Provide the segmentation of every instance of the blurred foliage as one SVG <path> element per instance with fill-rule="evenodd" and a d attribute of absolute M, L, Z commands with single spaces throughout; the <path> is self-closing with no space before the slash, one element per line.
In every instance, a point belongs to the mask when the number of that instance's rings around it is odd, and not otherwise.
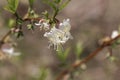
<path fill-rule="evenodd" d="M 47 4 L 55 11 L 58 11 L 56 10 L 61 11 L 64 7 L 65 9 L 66 5 L 72 0 L 51 0 L 53 1 L 49 0 L 43 0 L 43 2 Z"/>
<path fill-rule="evenodd" d="M 114 56 L 110 56 L 109 59 L 111 62 L 115 62 L 117 59 L 118 58 Z"/>
<path fill-rule="evenodd" d="M 14 19 L 9 19 L 8 24 L 9 29 L 10 28 L 14 27 L 15 21 Z"/>
<path fill-rule="evenodd" d="M 29 0 L 29 4 L 31 8 L 32 8 L 35 0 Z"/>
<path fill-rule="evenodd" d="M 17 76 L 13 76 L 8 80 L 17 80 Z"/>
<path fill-rule="evenodd" d="M 30 80 L 46 80 L 46 79 L 48 75 L 48 69 L 44 68 L 40 68 L 39 72 L 39 76 L 37 77 L 31 77 Z"/>
<path fill-rule="evenodd" d="M 43 68 L 40 70 L 40 75 L 38 79 L 36 80 L 45 80 L 47 76 L 47 69 Z"/>
<path fill-rule="evenodd" d="M 52 17 L 51 21 L 52 19 L 52 22 L 54 22 L 55 18 L 59 12 L 67 6 L 67 4 L 72 0 L 43 0 L 43 2 L 47 4 L 53 9 L 53 13 Z M 46 16 L 46 15 L 45 14 L 45 16 Z M 48 16 L 48 15 L 47 14 L 47 16 Z"/>
<path fill-rule="evenodd" d="M 66 63 L 67 60 L 66 60 L 68 56 L 69 52 L 70 54 L 70 49 L 72 48 L 68 48 L 65 50 L 59 49 L 61 50 L 57 51 L 57 55 L 59 59 L 63 64 Z"/>
<path fill-rule="evenodd" d="M 77 58 L 79 59 L 82 53 L 83 49 L 82 43 L 80 42 L 79 41 L 76 45 L 75 52 Z"/>

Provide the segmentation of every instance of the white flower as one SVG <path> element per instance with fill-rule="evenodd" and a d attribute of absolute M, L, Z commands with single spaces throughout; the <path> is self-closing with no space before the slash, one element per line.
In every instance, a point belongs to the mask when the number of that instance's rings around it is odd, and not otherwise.
<path fill-rule="evenodd" d="M 50 32 L 46 32 L 44 35 L 44 37 L 47 37 L 49 41 L 50 45 L 49 43 L 49 47 L 52 46 L 54 46 L 54 49 L 58 50 L 59 46 L 62 46 L 60 45 L 66 43 L 66 41 L 69 41 L 67 40 L 72 39 L 72 37 L 69 31 L 70 31 L 71 27 L 69 20 L 68 18 L 67 20 L 63 20 L 63 22 L 59 24 L 59 27 L 57 28 L 55 27 L 51 28 Z"/>
<path fill-rule="evenodd" d="M 40 26 L 40 31 L 41 29 L 48 30 L 49 30 L 49 25 L 50 27 L 49 21 L 45 20 L 46 19 L 42 19 L 37 23 L 35 23 L 36 26 Z"/>
<path fill-rule="evenodd" d="M 59 29 L 65 32 L 69 32 L 71 28 L 70 21 L 71 20 L 67 19 L 65 21 L 65 18 L 61 24 L 60 22 Z"/>
<path fill-rule="evenodd" d="M 113 39 L 119 35 L 119 32 L 116 30 L 115 29 L 112 33 L 111 38 Z"/>
<path fill-rule="evenodd" d="M 21 54 L 19 52 L 15 52 L 15 51 L 14 47 L 13 47 L 8 44 L 4 44 L 1 49 L 2 51 L 3 52 L 10 57 L 13 56 L 19 56 Z"/>
<path fill-rule="evenodd" d="M 70 33 L 71 32 L 69 32 L 71 28 L 70 21 L 71 20 L 67 19 L 65 21 L 65 18 L 61 24 L 60 22 L 59 29 L 63 31 L 65 36 L 69 39 L 69 38 L 72 39 L 73 39 L 73 38 Z"/>
<path fill-rule="evenodd" d="M 54 27 L 52 28 L 51 28 L 50 32 L 46 32 L 44 35 L 44 37 L 47 37 L 49 41 L 50 45 L 49 43 L 49 47 L 53 45 L 54 47 L 54 49 L 58 50 L 59 45 L 65 42 L 61 40 L 62 37 L 64 33 L 60 30 Z"/>

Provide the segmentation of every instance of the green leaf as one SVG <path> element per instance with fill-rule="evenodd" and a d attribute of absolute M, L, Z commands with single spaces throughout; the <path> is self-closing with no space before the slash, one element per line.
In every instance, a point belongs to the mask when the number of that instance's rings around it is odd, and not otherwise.
<path fill-rule="evenodd" d="M 43 2 L 47 4 L 52 8 L 55 10 L 58 8 L 56 6 L 52 1 L 48 0 L 43 0 Z"/>
<path fill-rule="evenodd" d="M 32 4 L 33 4 L 35 0 L 29 0 L 29 3 Z"/>
<path fill-rule="evenodd" d="M 29 3 L 31 7 L 32 7 L 35 0 L 29 0 Z"/>
<path fill-rule="evenodd" d="M 109 58 L 110 62 L 113 62 L 117 60 L 117 57 L 113 56 L 110 56 Z"/>
<path fill-rule="evenodd" d="M 75 52 L 76 50 L 75 54 L 76 52 L 76 57 L 78 57 L 79 58 L 82 53 L 83 49 L 82 44 L 81 42 L 78 42 L 76 46 L 76 48 Z"/>
<path fill-rule="evenodd" d="M 21 25 L 23 22 L 21 19 L 18 19 L 17 22 L 17 24 Z"/>
<path fill-rule="evenodd" d="M 67 48 L 64 53 L 64 58 L 66 59 L 70 51 L 70 48 Z"/>
<path fill-rule="evenodd" d="M 65 59 L 66 60 L 68 55 L 70 51 L 70 48 L 67 48 L 65 51 L 59 50 L 57 53 L 58 58 L 64 63 L 65 63 Z"/>
<path fill-rule="evenodd" d="M 4 7 L 5 10 L 14 14 L 15 12 L 11 7 L 7 6 Z"/>
<path fill-rule="evenodd" d="M 21 31 L 17 32 L 16 31 L 15 36 L 18 38 L 20 38 L 24 36 L 23 32 Z"/>
<path fill-rule="evenodd" d="M 63 0 L 54 0 L 55 3 L 58 4 Z"/>
<path fill-rule="evenodd" d="M 60 11 L 67 6 L 67 4 L 72 0 L 68 0 L 62 4 L 59 9 Z"/>
<path fill-rule="evenodd" d="M 8 25 L 10 28 L 14 27 L 15 21 L 14 19 L 9 19 L 8 24 Z"/>
<path fill-rule="evenodd" d="M 40 70 L 40 75 L 38 79 L 39 80 L 45 80 L 47 76 L 47 69 L 43 68 Z"/>
<path fill-rule="evenodd" d="M 16 12 L 19 2 L 19 0 L 12 0 L 15 2 L 13 3 L 15 8 L 14 9 Z"/>
<path fill-rule="evenodd" d="M 34 30 L 34 26 L 32 24 L 28 24 L 27 27 L 28 30 Z"/>
<path fill-rule="evenodd" d="M 47 19 L 49 19 L 49 16 L 48 11 L 44 11 L 43 13 L 42 11 L 42 15 Z"/>
<path fill-rule="evenodd" d="M 113 43 L 112 43 L 111 47 L 114 48 L 116 48 L 119 44 L 120 46 L 120 39 L 117 40 Z"/>
<path fill-rule="evenodd" d="M 15 13 L 17 9 L 19 2 L 19 0 L 7 0 L 7 5 L 3 8 L 6 10 L 12 13 Z"/>

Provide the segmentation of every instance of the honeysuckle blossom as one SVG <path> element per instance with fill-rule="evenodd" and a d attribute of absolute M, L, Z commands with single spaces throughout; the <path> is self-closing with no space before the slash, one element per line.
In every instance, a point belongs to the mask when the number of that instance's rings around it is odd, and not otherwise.
<path fill-rule="evenodd" d="M 54 27 L 49 31 L 51 32 L 46 32 L 44 35 L 44 37 L 47 37 L 49 41 L 49 47 L 53 45 L 54 47 L 54 49 L 58 50 L 59 45 L 65 42 L 61 40 L 61 36 L 62 37 L 64 33 L 60 30 Z"/>
<path fill-rule="evenodd" d="M 62 23 L 59 24 L 59 29 L 63 31 L 65 36 L 69 38 L 68 39 L 70 38 L 71 40 L 73 38 L 70 33 L 71 25 L 70 24 L 70 20 L 68 19 L 65 20 L 65 18 Z"/>
<path fill-rule="evenodd" d="M 62 23 L 59 24 L 59 29 L 65 32 L 69 32 L 71 28 L 70 21 L 69 19 L 64 20 L 66 19 L 64 19 Z"/>
<path fill-rule="evenodd" d="M 49 41 L 49 47 L 52 46 L 54 46 L 54 49 L 58 50 L 59 46 L 60 46 L 65 43 L 67 42 L 65 41 L 69 41 L 67 40 L 72 39 L 72 37 L 69 31 L 70 31 L 71 27 L 69 20 L 68 18 L 67 20 L 63 20 L 63 22 L 59 24 L 59 26 L 57 29 L 55 26 L 52 28 L 51 28 L 50 32 L 46 32 L 44 35 L 44 37 L 47 37 Z"/>
<path fill-rule="evenodd" d="M 49 25 L 50 27 L 49 21 L 44 19 L 42 19 L 37 23 L 35 23 L 35 25 L 40 27 L 40 30 L 44 29 L 45 30 L 49 30 Z"/>
<path fill-rule="evenodd" d="M 115 29 L 112 33 L 111 37 L 112 39 L 118 36 L 119 34 L 120 33 L 116 30 Z"/>

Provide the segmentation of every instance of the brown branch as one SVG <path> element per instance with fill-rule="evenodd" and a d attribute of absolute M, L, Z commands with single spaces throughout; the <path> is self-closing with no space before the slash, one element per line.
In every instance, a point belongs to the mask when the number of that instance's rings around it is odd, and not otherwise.
<path fill-rule="evenodd" d="M 24 18 L 23 21 L 27 21 L 36 20 L 38 21 L 42 18 Z"/>
<path fill-rule="evenodd" d="M 0 41 L 0 48 L 4 43 L 5 39 L 11 34 L 11 30 L 9 30 L 2 38 Z M 42 18 L 25 18 L 23 17 L 22 21 L 26 22 L 26 21 L 39 20 Z M 16 26 L 16 25 L 15 24 L 15 26 Z"/>
<path fill-rule="evenodd" d="M 94 51 L 91 53 L 89 54 L 91 55 L 89 55 L 81 61 L 77 63 L 75 61 L 70 67 L 70 68 L 64 70 L 57 76 L 56 80 L 61 80 L 68 74 L 74 70 L 78 67 L 82 65 L 80 64 L 86 63 L 94 57 L 101 51 L 106 47 L 111 46 L 109 45 L 113 45 L 111 44 L 118 39 L 119 37 L 120 39 L 120 35 L 118 35 L 118 36 L 105 42 L 101 45 L 99 46 L 101 47 L 99 47 Z"/>
<path fill-rule="evenodd" d="M 4 41 L 11 32 L 11 30 L 9 30 L 3 37 L 1 40 L 1 42 L 5 42 Z"/>
<path fill-rule="evenodd" d="M 3 37 L 0 41 L 0 48 L 4 43 L 5 39 L 11 34 L 11 30 L 9 30 Z"/>

